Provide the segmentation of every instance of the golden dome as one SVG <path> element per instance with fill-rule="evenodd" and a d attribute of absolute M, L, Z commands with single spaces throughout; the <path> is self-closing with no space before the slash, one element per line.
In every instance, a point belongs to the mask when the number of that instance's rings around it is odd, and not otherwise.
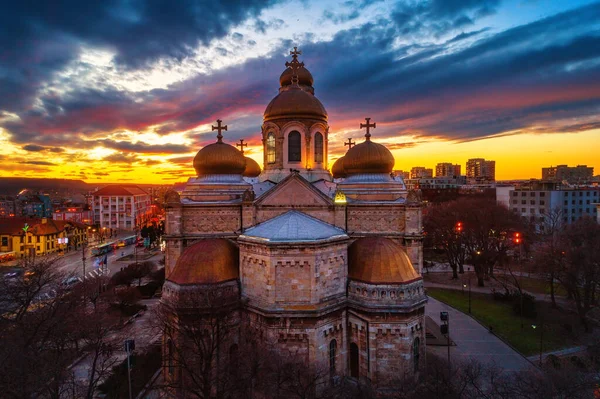
<path fill-rule="evenodd" d="M 189 284 L 210 284 L 223 282 L 239 278 L 239 250 L 236 244 L 227 239 L 219 238 L 213 239 L 204 239 L 185 249 L 177 261 L 173 271 L 168 277 L 167 280 L 180 285 Z"/>
<path fill-rule="evenodd" d="M 303 90 L 298 86 L 290 86 L 289 89 L 281 91 L 268 105 L 264 113 L 264 122 L 281 118 L 291 118 L 296 119 L 301 118 L 321 120 L 327 122 L 327 113 L 321 102 L 313 95 Z"/>
<path fill-rule="evenodd" d="M 407 254 L 401 246 L 388 238 L 380 237 L 359 238 L 348 247 L 348 277 L 354 280 L 375 284 L 395 284 L 408 283 L 417 280 L 422 278 L 415 270 Z"/>
<path fill-rule="evenodd" d="M 298 85 L 313 86 L 314 81 L 313 77 L 309 71 L 303 66 L 297 69 Z M 279 80 L 281 86 L 288 86 L 292 84 L 292 80 L 293 72 L 292 68 L 287 67 L 281 75 Z"/>
<path fill-rule="evenodd" d="M 261 169 L 258 163 L 253 159 L 248 157 L 244 157 L 246 161 L 246 165 L 245 169 L 243 173 L 243 176 L 248 177 L 256 177 L 260 175 L 261 171 Z"/>
<path fill-rule="evenodd" d="M 246 160 L 239 150 L 228 144 L 219 141 L 203 148 L 197 153 L 193 161 L 193 165 L 196 171 L 198 176 L 213 174 L 242 174 L 246 167 Z"/>
<path fill-rule="evenodd" d="M 343 166 L 346 174 L 373 173 L 391 173 L 395 163 L 395 159 L 389 150 L 383 145 L 371 141 L 368 137 L 367 140 L 354 146 L 345 154 Z"/>
<path fill-rule="evenodd" d="M 344 156 L 342 156 L 335 161 L 332 167 L 331 171 L 334 178 L 344 178 L 347 176 L 344 167 Z"/>

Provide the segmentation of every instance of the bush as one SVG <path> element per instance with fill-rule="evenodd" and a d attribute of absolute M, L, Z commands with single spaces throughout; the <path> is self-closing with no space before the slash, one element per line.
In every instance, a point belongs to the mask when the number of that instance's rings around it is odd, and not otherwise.
<path fill-rule="evenodd" d="M 514 292 L 513 299 L 513 310 L 515 314 L 530 318 L 535 318 L 537 315 L 535 302 L 535 298 L 531 295 L 523 292 L 522 303 L 521 302 L 521 298 L 518 292 Z M 520 313 L 522 308 L 522 314 Z"/>

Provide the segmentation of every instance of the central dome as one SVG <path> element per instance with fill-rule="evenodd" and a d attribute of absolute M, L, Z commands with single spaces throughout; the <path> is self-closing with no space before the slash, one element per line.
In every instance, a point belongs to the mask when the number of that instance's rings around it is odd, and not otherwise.
<path fill-rule="evenodd" d="M 197 153 L 193 161 L 193 165 L 196 171 L 198 176 L 214 174 L 242 174 L 246 166 L 246 160 L 239 150 L 228 144 L 219 141 L 204 147 Z"/>
<path fill-rule="evenodd" d="M 276 119 L 284 118 L 301 119 L 316 119 L 326 122 L 328 117 L 325 109 L 321 102 L 313 95 L 303 90 L 297 86 L 291 86 L 289 89 L 281 91 L 268 105 L 264 113 L 264 122 Z"/>

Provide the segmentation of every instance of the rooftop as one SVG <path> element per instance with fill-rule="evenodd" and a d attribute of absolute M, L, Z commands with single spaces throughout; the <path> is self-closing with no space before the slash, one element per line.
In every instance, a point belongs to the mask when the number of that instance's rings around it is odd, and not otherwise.
<path fill-rule="evenodd" d="M 319 241 L 336 238 L 348 238 L 344 230 L 329 224 L 300 212 L 292 210 L 274 218 L 248 229 L 240 238 L 253 238 L 275 243 Z"/>
<path fill-rule="evenodd" d="M 98 190 L 94 194 L 94 196 L 125 196 L 144 195 L 148 195 L 148 193 L 139 187 L 134 185 L 125 186 L 123 185 L 109 185 L 111 186 L 106 186 Z"/>

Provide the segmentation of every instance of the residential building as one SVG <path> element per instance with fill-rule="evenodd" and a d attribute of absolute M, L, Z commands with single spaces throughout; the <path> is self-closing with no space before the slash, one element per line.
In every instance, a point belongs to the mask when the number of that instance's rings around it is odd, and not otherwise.
<path fill-rule="evenodd" d="M 600 188 L 561 188 L 551 184 L 538 184 L 526 189 L 511 189 L 511 187 L 497 187 L 497 201 L 537 225 L 541 230 L 547 215 L 558 211 L 564 223 L 569 224 L 585 216 L 596 218 L 598 212 L 596 203 L 600 202 Z"/>
<path fill-rule="evenodd" d="M 439 177 L 408 179 L 404 181 L 408 190 L 415 189 L 441 189 L 460 188 L 466 184 L 466 176 L 459 176 L 455 178 L 453 177 Z"/>
<path fill-rule="evenodd" d="M 17 212 L 16 203 L 16 199 L 12 196 L 2 195 L 0 198 L 0 218 L 15 217 Z"/>
<path fill-rule="evenodd" d="M 586 165 L 578 165 L 574 167 L 570 167 L 566 165 L 559 165 L 543 168 L 542 169 L 542 180 L 555 181 L 561 182 L 565 181 L 571 184 L 578 184 L 591 182 L 594 176 L 594 168 Z"/>
<path fill-rule="evenodd" d="M 65 207 L 55 210 L 52 216 L 54 220 L 69 221 L 73 221 L 90 225 L 93 224 L 93 213 L 91 209 L 87 206 L 73 206 Z"/>
<path fill-rule="evenodd" d="M 404 180 L 409 179 L 410 177 L 410 172 L 408 171 L 398 170 L 394 170 L 393 173 L 396 176 L 400 177 Z"/>
<path fill-rule="evenodd" d="M 438 163 L 436 166 L 436 177 L 450 177 L 448 178 L 456 177 L 461 175 L 461 165 L 449 163 Z"/>
<path fill-rule="evenodd" d="M 93 194 L 93 202 L 94 224 L 100 227 L 105 227 L 113 230 L 118 229 L 133 231 L 149 220 L 152 214 L 151 207 L 151 196 L 139 187 L 134 185 L 110 185 L 100 189 Z"/>
<path fill-rule="evenodd" d="M 472 159 L 469 159 L 466 164 L 466 176 L 470 183 L 475 183 L 484 182 L 495 181 L 495 161 L 491 160 L 486 160 L 482 158 L 476 158 Z"/>
<path fill-rule="evenodd" d="M 77 249 L 85 240 L 87 226 L 78 222 L 66 221 L 57 221 L 47 218 L 33 218 L 15 217 L 4 220 L 0 224 L 0 252 L 14 252 L 16 258 L 20 258 L 29 255 L 41 256 L 73 249 Z"/>
<path fill-rule="evenodd" d="M 414 167 L 411 169 L 410 176 L 411 179 L 428 178 L 433 178 L 433 170 L 434 169 L 417 166 L 419 167 Z"/>

